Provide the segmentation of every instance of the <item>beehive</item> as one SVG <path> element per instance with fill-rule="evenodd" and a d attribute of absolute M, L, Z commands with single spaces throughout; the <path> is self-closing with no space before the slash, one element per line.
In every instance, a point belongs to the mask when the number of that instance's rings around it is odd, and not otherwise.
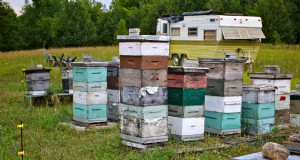
<path fill-rule="evenodd" d="M 167 71 L 168 63 L 169 45 L 170 37 L 164 36 L 143 36 L 137 35 L 135 36 L 118 36 L 119 43 L 120 63 L 120 68 L 119 72 L 120 80 L 120 113 L 121 135 L 122 144 L 137 148 L 144 149 L 155 143 L 168 141 L 167 130 L 167 92 Z"/>
<path fill-rule="evenodd" d="M 107 114 L 108 119 L 115 121 L 120 120 L 120 115 L 119 111 L 120 105 L 119 106 L 120 100 L 120 82 L 119 73 L 120 63 L 116 61 L 113 61 L 108 63 L 107 72 Z"/>
<path fill-rule="evenodd" d="M 273 128 L 275 124 L 275 92 L 276 88 L 272 86 L 244 86 L 243 88 L 243 92 L 242 115 L 242 124 L 243 130 L 247 133 L 256 135 L 257 134 L 265 134 L 270 132 Z"/>
<path fill-rule="evenodd" d="M 279 74 L 280 70 L 279 66 L 265 66 L 265 72 L 249 73 L 248 75 L 251 79 L 253 85 L 258 85 L 273 86 L 277 88 L 275 91 L 275 122 L 279 125 L 285 125 L 289 124 L 289 111 L 286 111 L 290 109 L 290 91 L 292 74 L 284 74 L 280 73 Z"/>
<path fill-rule="evenodd" d="M 205 131 L 208 132 L 218 134 L 233 134 L 241 132 L 241 123 L 240 121 L 242 101 L 242 94 L 243 64 L 245 61 L 245 59 L 235 58 L 199 58 L 199 67 L 208 67 L 210 70 L 207 76 L 207 83 L 205 101 Z"/>
<path fill-rule="evenodd" d="M 74 83 L 73 92 L 73 120 L 84 123 L 96 123 L 107 122 L 107 81 L 106 83 L 107 77 L 107 62 L 72 62 L 73 72 L 73 85 Z"/>
<path fill-rule="evenodd" d="M 203 114 L 204 108 L 203 103 L 204 105 L 205 89 L 207 80 L 206 75 L 208 68 L 192 67 L 168 67 L 168 101 L 169 105 L 168 110 L 168 126 L 173 137 L 181 141 L 191 141 L 204 139 L 204 119 Z"/>
<path fill-rule="evenodd" d="M 34 94 L 34 92 L 42 93 L 43 94 L 47 94 L 48 91 L 50 86 L 50 73 L 51 69 L 46 69 L 42 68 L 44 69 L 28 69 L 24 71 L 23 71 L 26 75 L 26 84 L 27 90 L 29 94 Z"/>

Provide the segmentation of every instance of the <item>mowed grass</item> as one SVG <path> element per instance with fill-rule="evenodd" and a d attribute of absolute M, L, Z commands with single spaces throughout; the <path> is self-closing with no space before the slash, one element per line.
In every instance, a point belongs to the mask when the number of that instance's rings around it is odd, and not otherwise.
<path fill-rule="evenodd" d="M 236 145 L 228 149 L 208 151 L 201 153 L 189 153 L 182 155 L 177 153 L 177 149 L 185 149 L 216 146 L 222 144 L 224 140 L 233 139 L 244 137 L 244 135 L 230 136 L 225 138 L 208 134 L 205 135 L 205 141 L 187 142 L 178 142 L 172 139 L 167 143 L 163 149 L 155 149 L 151 151 L 140 152 L 131 148 L 121 145 L 119 125 L 109 128 L 97 130 L 92 129 L 82 132 L 77 131 L 67 126 L 59 125 L 60 122 L 70 122 L 72 119 L 72 103 L 64 105 L 58 103 L 54 106 L 42 106 L 29 108 L 23 106 L 23 96 L 26 86 L 21 81 L 25 79 L 21 69 L 27 69 L 39 64 L 47 65 L 43 54 L 44 50 L 33 50 L 31 51 L 18 51 L 14 52 L 0 53 L 0 142 L 1 146 L 0 151 L 0 157 L 3 159 L 19 159 L 17 153 L 20 149 L 20 130 L 15 127 L 21 120 L 25 123 L 24 136 L 25 159 L 156 159 L 231 159 L 234 157 L 249 153 L 257 152 L 261 150 L 261 144 L 256 145 L 252 145 L 244 143 L 238 146 Z M 284 47 L 263 45 L 253 67 L 253 71 L 263 71 L 264 64 L 277 64 L 281 66 L 282 72 L 292 73 L 294 77 L 292 81 L 292 88 L 295 88 L 295 84 L 299 82 L 300 78 L 299 69 L 300 51 L 299 47 L 282 46 Z M 100 60 L 105 61 L 110 61 L 112 56 L 118 56 L 118 46 L 110 46 L 108 47 L 92 47 L 74 48 L 50 49 L 48 52 L 53 55 L 60 56 L 62 52 L 67 56 L 78 57 L 77 61 L 81 61 L 84 55 L 91 55 Z M 59 68 L 55 67 L 46 67 L 52 69 L 51 74 L 51 91 L 56 92 L 60 92 L 61 84 L 61 74 Z M 277 134 L 281 130 L 276 130 L 270 137 Z"/>

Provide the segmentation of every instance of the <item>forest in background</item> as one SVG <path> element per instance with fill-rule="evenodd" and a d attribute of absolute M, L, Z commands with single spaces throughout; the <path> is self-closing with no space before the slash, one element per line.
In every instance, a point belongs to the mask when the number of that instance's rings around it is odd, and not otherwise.
<path fill-rule="evenodd" d="M 32 49 L 43 48 L 45 44 L 51 48 L 60 47 L 70 47 L 91 46 L 108 45 L 117 44 L 116 35 L 127 34 L 129 28 L 141 28 L 141 34 L 148 34 L 152 35 L 156 34 L 156 29 L 157 19 L 163 15 L 180 14 L 187 11 L 202 11 L 211 9 L 215 12 L 222 13 L 241 13 L 247 16 L 261 16 L 263 24 L 263 31 L 266 37 L 262 42 L 276 44 L 300 44 L 300 0 L 113 0 L 109 8 L 106 7 L 101 3 L 94 0 L 32 0 L 32 3 L 28 3 L 28 0 L 25 0 L 25 5 L 20 16 L 17 16 L 13 9 L 4 0 L 0 0 L 0 51 Z"/>

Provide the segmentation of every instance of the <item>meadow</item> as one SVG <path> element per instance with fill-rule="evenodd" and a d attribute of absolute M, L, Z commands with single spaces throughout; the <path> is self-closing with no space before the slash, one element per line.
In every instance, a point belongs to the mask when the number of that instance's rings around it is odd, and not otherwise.
<path fill-rule="evenodd" d="M 31 68 L 38 64 L 42 64 L 45 68 L 51 68 L 51 93 L 61 93 L 61 73 L 59 67 L 47 67 L 44 55 L 44 50 L 40 50 L 33 50 L 9 52 L 0 52 L 0 148 L 0 157 L 3 159 L 20 159 L 17 153 L 20 149 L 20 131 L 16 126 L 22 120 L 25 126 L 24 133 L 24 141 L 25 159 L 156 159 L 228 159 L 245 154 L 260 151 L 263 143 L 256 143 L 254 144 L 244 143 L 220 150 L 208 150 L 201 152 L 189 152 L 185 154 L 178 154 L 178 149 L 185 149 L 188 151 L 194 148 L 203 148 L 222 145 L 225 140 L 235 140 L 241 138 L 250 138 L 244 134 L 233 136 L 223 137 L 207 134 L 205 136 L 205 141 L 189 142 L 178 142 L 170 138 L 163 149 L 155 148 L 151 151 L 147 151 L 141 152 L 120 144 L 119 125 L 109 128 L 99 130 L 91 129 L 84 131 L 79 131 L 67 126 L 59 125 L 60 122 L 70 122 L 72 119 L 72 104 L 55 103 L 51 106 L 28 107 L 23 105 L 23 95 L 26 88 L 24 81 L 23 69 Z M 300 47 L 284 45 L 279 46 L 267 45 L 262 45 L 257 58 L 253 66 L 253 72 L 263 71 L 263 66 L 267 64 L 273 64 L 280 65 L 282 73 L 293 73 L 292 85 L 292 89 L 295 89 L 295 85 L 300 82 Z M 118 46 L 109 46 L 107 47 L 93 47 L 50 49 L 49 53 L 58 57 L 63 53 L 67 56 L 78 57 L 77 61 L 81 61 L 84 55 L 91 55 L 100 60 L 105 61 L 110 61 L 112 56 L 118 56 Z M 262 137 L 279 142 L 285 139 L 275 139 L 275 135 L 280 135 L 286 132 L 294 131 L 296 128 L 290 128 L 283 130 L 276 128 L 272 133 Z M 245 72 L 244 76 L 246 84 L 250 81 Z"/>

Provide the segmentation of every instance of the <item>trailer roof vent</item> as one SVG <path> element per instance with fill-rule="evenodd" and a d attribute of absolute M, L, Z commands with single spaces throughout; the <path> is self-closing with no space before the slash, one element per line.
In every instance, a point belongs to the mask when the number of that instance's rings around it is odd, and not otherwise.
<path fill-rule="evenodd" d="M 234 52 L 223 52 L 223 53 L 225 56 L 225 58 L 237 58 L 236 53 Z"/>

